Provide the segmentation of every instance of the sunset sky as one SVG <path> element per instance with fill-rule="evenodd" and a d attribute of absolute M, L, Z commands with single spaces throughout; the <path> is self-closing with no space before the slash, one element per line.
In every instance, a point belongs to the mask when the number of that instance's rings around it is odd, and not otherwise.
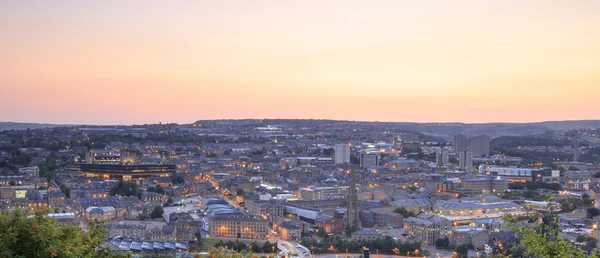
<path fill-rule="evenodd" d="M 201 119 L 250 118 L 303 118 L 375 121 L 450 122 L 518 122 L 555 120 L 600 119 L 600 0 L 557 1 L 549 0 L 447 1 L 352 1 L 348 0 L 198 1 L 27 1 L 0 1 L 0 121 L 89 124 L 189 123 Z"/>

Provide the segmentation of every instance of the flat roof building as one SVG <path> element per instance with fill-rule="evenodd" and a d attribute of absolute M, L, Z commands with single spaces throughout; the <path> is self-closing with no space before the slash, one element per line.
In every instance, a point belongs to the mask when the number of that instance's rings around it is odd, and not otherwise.
<path fill-rule="evenodd" d="M 78 164 L 78 168 L 82 176 L 91 177 L 96 177 L 108 179 L 121 179 L 126 181 L 131 180 L 143 179 L 150 177 L 170 177 L 176 172 L 176 165 L 161 165 L 145 164 L 131 165 L 109 164 Z"/>

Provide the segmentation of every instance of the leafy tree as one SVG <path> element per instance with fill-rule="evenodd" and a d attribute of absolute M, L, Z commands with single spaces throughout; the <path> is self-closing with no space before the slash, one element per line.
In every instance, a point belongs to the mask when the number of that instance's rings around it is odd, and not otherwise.
<path fill-rule="evenodd" d="M 70 191 L 71 191 L 69 187 L 68 187 L 63 184 L 62 183 L 59 187 L 61 190 L 65 195 L 65 197 L 70 198 Z"/>
<path fill-rule="evenodd" d="M 599 241 L 595 238 L 591 237 L 586 240 L 586 246 L 591 248 L 595 248 L 597 245 L 597 241 Z"/>
<path fill-rule="evenodd" d="M 263 245 L 262 250 L 263 248 L 263 252 L 268 253 L 273 252 L 273 250 L 277 249 L 277 247 L 269 242 L 270 241 L 266 241 Z"/>
<path fill-rule="evenodd" d="M 240 188 L 241 189 L 237 189 L 236 194 L 238 196 L 242 196 L 244 194 L 244 190 Z"/>
<path fill-rule="evenodd" d="M 583 205 L 585 206 L 589 206 L 593 205 L 595 201 L 591 198 L 589 194 L 585 193 L 582 195 Z"/>
<path fill-rule="evenodd" d="M 230 240 L 229 242 L 228 240 L 225 244 L 226 249 L 234 249 L 236 245 L 236 243 Z"/>
<path fill-rule="evenodd" d="M 413 185 L 410 185 L 409 187 L 408 185 L 408 189 L 412 192 L 414 192 L 419 189 L 419 188 Z"/>
<path fill-rule="evenodd" d="M 341 236 L 332 236 L 320 241 L 314 239 L 302 238 L 300 241 L 301 244 L 311 249 L 316 253 L 329 253 L 338 252 L 342 250 L 347 250 L 352 253 L 361 253 L 363 247 L 367 247 L 373 251 L 377 250 L 381 254 L 393 254 L 400 250 L 400 254 L 408 252 L 415 254 L 416 253 L 423 255 L 427 255 L 421 248 L 421 243 L 412 241 L 403 242 L 394 240 L 392 237 L 385 237 L 371 241 L 365 241 L 357 242 Z M 334 249 L 329 248 L 333 245 Z M 418 252 L 414 251 L 418 249 Z"/>
<path fill-rule="evenodd" d="M 203 255 L 197 254 L 192 257 L 195 258 L 207 257 L 216 258 L 271 258 L 272 256 L 257 255 L 251 252 L 246 252 L 245 250 L 241 252 L 236 251 L 234 248 L 233 252 L 230 247 L 228 250 L 224 250 L 223 246 L 218 248 L 214 248 L 207 253 L 209 254 Z"/>
<path fill-rule="evenodd" d="M 136 217 L 140 220 L 143 221 L 147 219 L 148 217 L 146 214 L 142 213 L 141 213 Z"/>
<path fill-rule="evenodd" d="M 510 256 L 508 257 L 525 257 L 526 248 L 520 245 L 512 247 L 508 250 Z"/>
<path fill-rule="evenodd" d="M 518 182 L 514 182 L 512 183 L 508 183 L 508 187 L 509 189 L 522 190 L 525 188 L 525 184 L 523 183 Z"/>
<path fill-rule="evenodd" d="M 334 148 L 326 148 L 328 149 L 323 149 L 323 152 L 322 150 L 323 155 L 328 156 L 332 156 L 335 152 Z"/>
<path fill-rule="evenodd" d="M 577 209 L 580 200 L 573 198 L 563 198 L 565 199 L 561 199 L 559 202 L 561 206 L 561 210 L 567 212 L 573 211 L 573 210 Z"/>
<path fill-rule="evenodd" d="M 117 185 L 110 190 L 110 194 L 113 195 L 133 196 L 137 195 L 137 191 L 138 187 L 136 183 L 127 181 L 128 182 L 120 181 L 119 181 Z"/>
<path fill-rule="evenodd" d="M 321 227 L 317 229 L 317 234 L 319 237 L 323 237 L 323 238 L 328 236 L 328 235 L 325 229 Z"/>
<path fill-rule="evenodd" d="M 457 256 L 462 258 L 463 257 L 468 257 L 468 253 L 469 249 L 471 249 L 475 248 L 471 245 L 459 245 L 461 246 L 457 246 L 454 251 L 456 252 Z"/>
<path fill-rule="evenodd" d="M 176 175 L 175 174 L 172 178 L 172 183 L 175 184 L 182 184 L 186 181 L 185 180 L 182 176 Z"/>
<path fill-rule="evenodd" d="M 521 228 L 518 232 L 518 237 L 522 246 L 526 249 L 527 256 L 532 257 L 586 257 L 584 251 L 579 249 L 566 240 L 558 237 L 559 228 L 554 215 L 548 215 L 550 216 L 545 216 L 542 223 L 537 222 L 530 226 Z"/>
<path fill-rule="evenodd" d="M 114 257 L 129 257 L 129 255 L 115 252 L 111 252 L 101 246 L 106 234 L 106 230 L 101 225 L 94 222 L 90 222 L 87 232 L 83 231 L 79 227 L 72 225 L 59 225 L 56 220 L 45 216 L 45 213 L 39 212 L 30 218 L 21 210 L 15 210 L 10 215 L 4 214 L 0 214 L 0 230 L 3 234 L 0 238 L 0 257 L 99 257 L 103 258 Z"/>
<path fill-rule="evenodd" d="M 346 225 L 344 229 L 344 231 L 345 235 L 350 236 L 353 232 L 357 231 L 356 227 L 352 225 Z"/>
<path fill-rule="evenodd" d="M 410 217 L 414 217 L 417 215 L 414 212 L 410 211 L 403 207 L 398 207 L 400 208 L 396 208 L 394 212 L 397 213 L 402 214 L 405 218 Z"/>
<path fill-rule="evenodd" d="M 200 230 L 196 230 L 196 232 L 194 234 L 196 238 L 196 240 L 198 243 L 200 245 L 202 237 L 201 232 Z"/>
<path fill-rule="evenodd" d="M 243 242 L 238 241 L 236 240 L 234 247 L 233 247 L 235 251 L 240 252 L 246 249 L 247 245 Z"/>
<path fill-rule="evenodd" d="M 583 243 L 585 243 L 586 246 L 591 248 L 595 248 L 597 244 L 597 240 L 596 238 L 585 235 L 578 235 L 576 239 L 576 242 Z"/>
<path fill-rule="evenodd" d="M 599 215 L 600 215 L 600 209 L 592 207 L 593 208 L 588 208 L 587 211 L 587 216 L 590 220 L 591 219 Z"/>
<path fill-rule="evenodd" d="M 532 198 L 539 195 L 537 192 L 533 191 L 525 191 L 522 196 L 525 198 Z"/>
<path fill-rule="evenodd" d="M 504 199 L 516 200 L 522 197 L 522 195 L 521 193 L 516 191 L 511 191 L 513 192 L 505 191 L 501 198 Z"/>
<path fill-rule="evenodd" d="M 436 240 L 435 243 L 436 248 L 445 248 L 449 247 L 450 243 L 449 239 L 446 236 L 445 238 L 441 238 Z"/>
<path fill-rule="evenodd" d="M 158 218 L 162 217 L 162 216 L 164 212 L 164 208 L 163 210 L 162 206 L 156 205 L 150 215 L 151 218 Z"/>
<path fill-rule="evenodd" d="M 221 240 L 219 240 L 219 241 L 215 243 L 214 248 L 219 248 L 225 246 L 225 243 Z"/>
<path fill-rule="evenodd" d="M 148 192 L 155 192 L 160 194 L 164 194 L 165 192 L 164 188 L 163 188 L 159 186 L 155 187 L 157 188 L 153 187 L 147 187 L 146 190 Z"/>
<path fill-rule="evenodd" d="M 11 154 L 16 153 L 18 150 L 19 152 L 19 146 L 13 143 L 9 144 L 8 144 L 0 146 L 0 151 L 4 151 Z"/>
<path fill-rule="evenodd" d="M 360 163 L 360 157 L 355 155 L 351 155 L 350 158 L 350 163 L 352 164 L 359 165 Z"/>
<path fill-rule="evenodd" d="M 261 248 L 257 242 L 255 241 L 250 244 L 249 245 L 250 250 L 255 253 L 257 253 L 261 252 L 262 249 Z"/>
<path fill-rule="evenodd" d="M 28 166 L 31 161 L 32 157 L 32 156 L 26 154 L 20 153 L 22 154 L 14 156 L 10 158 L 9 159 L 9 163 L 14 165 L 23 166 Z"/>
<path fill-rule="evenodd" d="M 548 189 L 548 190 L 557 191 L 562 190 L 562 186 L 561 185 L 557 183 L 535 182 L 527 182 L 523 183 L 519 182 L 508 183 L 508 188 L 511 189 L 522 190 L 526 188 L 528 189 L 526 190 Z"/>

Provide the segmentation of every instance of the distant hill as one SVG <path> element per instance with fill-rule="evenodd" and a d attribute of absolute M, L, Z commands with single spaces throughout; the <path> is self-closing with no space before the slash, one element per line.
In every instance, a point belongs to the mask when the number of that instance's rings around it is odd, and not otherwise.
<path fill-rule="evenodd" d="M 486 134 L 493 137 L 502 136 L 514 136 L 534 134 L 549 131 L 564 131 L 589 128 L 600 128 L 600 120 L 557 121 L 553 121 L 529 123 L 484 123 L 478 124 L 456 123 L 425 123 L 403 122 L 370 122 L 331 120 L 296 119 L 262 119 L 263 125 L 272 124 L 288 124 L 306 126 L 316 126 L 335 123 L 364 125 L 373 126 L 373 129 L 380 127 L 388 129 L 394 129 L 398 131 L 412 131 L 440 138 L 449 139 L 454 135 L 458 134 L 473 135 Z M 46 124 L 32 123 L 6 122 L 0 122 L 0 131 L 5 130 L 19 130 L 47 128 L 51 128 L 65 126 L 76 126 L 74 125 Z M 261 120 L 257 119 L 232 119 L 230 120 L 219 120 L 222 121 L 248 123 L 253 124 Z M 201 123 L 210 121 L 215 122 L 218 120 L 200 120 L 196 123 Z"/>
<path fill-rule="evenodd" d="M 400 126 L 423 133 L 442 137 L 445 135 L 446 137 L 458 134 L 473 135 L 486 134 L 493 137 L 511 135 L 524 135 L 540 133 L 548 131 L 565 131 L 590 128 L 600 128 L 600 120 L 586 120 L 584 121 L 553 121 L 533 123 L 495 123 L 475 124 L 453 123 L 429 123 L 421 124 L 417 123 L 407 124 L 400 123 Z"/>
<path fill-rule="evenodd" d="M 564 131 L 589 128 L 600 128 L 600 120 L 577 120 L 572 121 L 553 121 L 529 123 L 482 123 L 478 124 L 458 123 L 426 123 L 404 122 L 372 122 L 377 123 L 383 127 L 394 128 L 401 131 L 413 131 L 437 137 L 448 139 L 453 136 L 459 134 L 464 134 L 468 136 L 484 134 L 494 137 L 501 136 L 513 136 L 534 134 L 549 131 Z M 307 124 L 316 125 L 320 123 L 353 123 L 352 121 L 318 120 L 269 119 L 266 119 L 261 122 L 264 124 Z M 370 122 L 357 122 L 354 123 L 365 124 L 369 124 Z"/>
<path fill-rule="evenodd" d="M 65 126 L 67 125 L 50 124 L 30 123 L 10 122 L 0 122 L 0 131 L 9 130 L 19 130 L 34 129 L 51 128 Z"/>

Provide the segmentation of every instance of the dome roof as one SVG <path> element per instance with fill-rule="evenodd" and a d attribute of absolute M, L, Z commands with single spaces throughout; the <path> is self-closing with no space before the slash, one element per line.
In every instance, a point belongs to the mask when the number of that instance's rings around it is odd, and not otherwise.
<path fill-rule="evenodd" d="M 336 183 L 339 181 L 332 176 L 334 175 L 329 175 L 329 177 L 324 181 L 327 183 Z"/>

